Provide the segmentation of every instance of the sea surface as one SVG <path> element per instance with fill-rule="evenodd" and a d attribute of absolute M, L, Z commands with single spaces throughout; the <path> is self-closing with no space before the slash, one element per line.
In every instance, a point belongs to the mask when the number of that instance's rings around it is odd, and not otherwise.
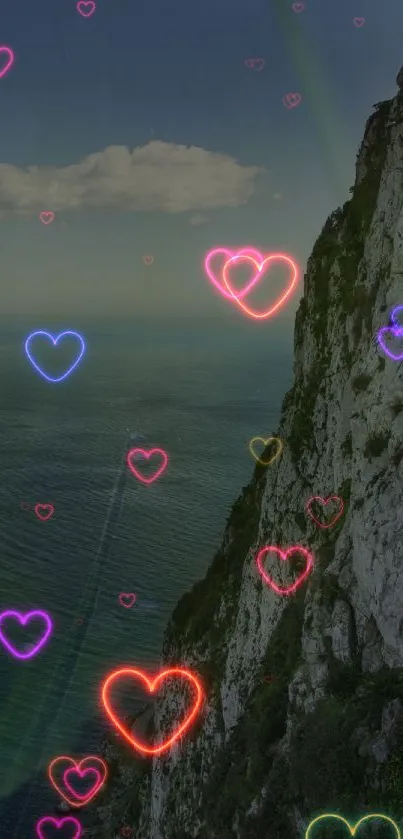
<path fill-rule="evenodd" d="M 33 824 L 58 803 L 46 777 L 46 766 L 56 754 L 79 755 L 96 748 L 101 714 L 99 687 L 103 678 L 118 665 L 138 665 L 152 672 L 158 669 L 164 627 L 180 596 L 204 575 L 219 545 L 230 507 L 251 476 L 254 464 L 247 445 L 253 436 L 267 436 L 276 431 L 282 399 L 292 380 L 292 323 L 257 324 L 248 321 L 223 323 L 216 321 L 174 322 L 167 319 L 164 323 L 83 321 L 72 323 L 1 322 L 0 337 L 0 609 L 46 609 L 52 617 L 55 630 L 46 648 L 34 659 L 19 663 L 0 647 L 0 837 L 27 839 L 35 834 Z M 74 328 L 84 336 L 87 348 L 81 363 L 67 380 L 54 384 L 44 381 L 26 359 L 23 343 L 30 332 L 41 327 L 54 333 Z M 145 438 L 148 447 L 161 447 L 169 453 L 169 466 L 155 484 L 145 486 L 127 473 L 118 520 L 113 530 L 110 549 L 103 566 L 98 548 L 115 487 L 118 483 L 128 439 L 127 428 Z M 36 503 L 52 503 L 56 511 L 48 522 L 39 521 L 32 509 Z M 120 592 L 135 592 L 138 600 L 130 610 L 118 605 Z"/>

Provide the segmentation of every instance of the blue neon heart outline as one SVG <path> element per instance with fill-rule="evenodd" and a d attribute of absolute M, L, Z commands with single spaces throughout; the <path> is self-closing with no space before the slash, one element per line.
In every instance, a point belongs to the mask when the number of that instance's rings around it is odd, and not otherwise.
<path fill-rule="evenodd" d="M 80 334 L 71 330 L 68 330 L 61 333 L 54 338 L 51 334 L 43 330 L 38 330 L 27 337 L 25 344 L 25 352 L 30 362 L 40 375 L 50 382 L 55 383 L 61 382 L 69 376 L 77 366 L 81 360 L 86 348 L 84 340 Z M 75 361 L 61 377 L 57 378 L 53 378 L 49 376 L 41 369 L 32 356 L 29 350 L 29 344 L 37 335 L 44 335 L 52 341 L 54 347 L 57 345 L 60 339 L 67 335 L 71 335 L 78 339 L 81 345 L 81 350 L 79 356 Z"/>

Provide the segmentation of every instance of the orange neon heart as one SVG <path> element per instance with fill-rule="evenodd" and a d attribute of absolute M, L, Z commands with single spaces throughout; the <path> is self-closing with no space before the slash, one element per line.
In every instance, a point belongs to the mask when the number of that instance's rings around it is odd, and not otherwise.
<path fill-rule="evenodd" d="M 283 443 L 280 438 L 274 437 L 270 437 L 266 439 L 259 437 L 255 437 L 251 439 L 249 444 L 249 448 L 254 459 L 260 464 L 264 466 L 267 466 L 274 462 L 280 455 L 284 447 Z M 268 460 L 262 460 L 255 452 L 252 445 L 257 442 L 262 442 L 265 448 L 272 442 L 277 444 L 277 449 L 274 455 Z"/>
<path fill-rule="evenodd" d="M 278 311 L 288 298 L 295 288 L 299 278 L 299 274 L 297 265 L 292 258 L 285 254 L 277 253 L 268 255 L 260 264 L 251 256 L 241 253 L 233 256 L 228 259 L 223 268 L 223 282 L 236 303 L 240 306 L 245 313 L 256 319 L 264 319 L 274 314 Z M 286 262 L 291 268 L 291 282 L 285 291 L 271 308 L 263 312 L 254 312 L 247 306 L 243 302 L 236 294 L 230 284 L 228 276 L 228 271 L 234 268 L 235 265 L 241 261 L 248 262 L 252 264 L 262 277 L 272 262 L 276 260 Z"/>
<path fill-rule="evenodd" d="M 143 754 L 149 756 L 156 756 L 166 751 L 181 737 L 194 721 L 200 710 L 204 697 L 204 693 L 198 678 L 190 671 L 180 668 L 172 668 L 161 671 L 154 680 L 149 679 L 143 671 L 132 668 L 121 668 L 111 673 L 102 684 L 101 697 L 106 712 L 114 725 L 132 747 Z M 144 684 L 150 693 L 154 693 L 159 684 L 169 677 L 177 677 L 185 679 L 192 684 L 196 692 L 195 701 L 192 708 L 183 721 L 174 731 L 172 735 L 158 746 L 150 747 L 140 742 L 122 722 L 112 709 L 109 698 L 110 689 L 117 681 L 128 677 L 139 680 Z"/>
<path fill-rule="evenodd" d="M 101 789 L 105 783 L 107 776 L 107 767 L 105 763 L 100 757 L 90 755 L 80 761 L 76 761 L 72 758 L 68 756 L 59 756 L 52 760 L 48 768 L 48 776 L 51 783 L 60 796 L 72 807 L 81 807 L 88 803 Z M 94 769 L 99 778 L 88 793 L 84 796 L 78 795 L 75 800 L 69 797 L 59 783 L 56 777 L 57 768 L 63 763 L 68 764 L 67 771 L 71 773 L 75 770 L 79 775 Z M 74 794 L 74 790 L 70 787 L 71 792 Z"/>

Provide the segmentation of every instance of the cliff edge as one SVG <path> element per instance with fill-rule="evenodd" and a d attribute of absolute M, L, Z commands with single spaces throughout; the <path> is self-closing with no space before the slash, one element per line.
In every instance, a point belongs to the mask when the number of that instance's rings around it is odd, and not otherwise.
<path fill-rule="evenodd" d="M 389 359 L 379 348 L 375 335 L 388 322 L 391 309 L 403 303 L 403 88 L 395 98 L 374 105 L 357 158 L 356 177 L 351 199 L 328 218 L 308 260 L 303 295 L 296 318 L 294 346 L 294 384 L 284 399 L 278 435 L 284 443 L 283 455 L 269 467 L 257 466 L 251 480 L 233 506 L 221 545 L 204 579 L 180 600 L 168 625 L 163 648 L 163 663 L 190 667 L 201 675 L 208 698 L 202 715 L 192 732 L 166 757 L 140 761 L 115 741 L 105 748 L 111 771 L 109 799 L 100 810 L 105 839 L 127 835 L 142 839 L 281 839 L 288 835 L 301 838 L 314 815 L 331 811 L 355 818 L 375 810 L 401 820 L 403 788 L 403 363 Z M 261 579 L 254 564 L 257 551 L 265 545 L 302 545 L 314 553 L 315 567 L 307 582 L 291 597 L 277 596 Z M 305 501 L 314 495 L 342 497 L 345 509 L 337 523 L 329 529 L 318 528 L 305 513 Z M 178 703 L 178 696 L 159 702 L 154 720 L 156 731 Z"/>

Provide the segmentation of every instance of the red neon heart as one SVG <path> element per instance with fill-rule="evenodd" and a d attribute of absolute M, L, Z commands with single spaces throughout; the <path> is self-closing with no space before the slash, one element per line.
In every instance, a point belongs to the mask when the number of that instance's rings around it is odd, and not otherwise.
<path fill-rule="evenodd" d="M 286 107 L 290 109 L 297 106 L 301 102 L 302 98 L 301 94 L 296 92 L 291 92 L 286 94 L 283 98 L 283 103 Z"/>
<path fill-rule="evenodd" d="M 270 587 L 274 592 L 280 595 L 288 595 L 294 593 L 303 582 L 313 568 L 313 558 L 311 553 L 306 549 L 298 545 L 289 548 L 284 551 L 274 546 L 269 546 L 262 549 L 256 557 L 256 562 L 258 570 L 263 579 Z M 270 552 L 275 552 L 282 561 L 287 561 L 291 554 L 298 553 L 304 555 L 306 562 L 306 568 L 294 582 L 289 586 L 284 587 L 278 586 L 266 572 L 262 564 L 264 557 Z"/>
<path fill-rule="evenodd" d="M 172 668 L 161 671 L 154 680 L 150 680 L 143 671 L 132 668 L 122 668 L 111 673 L 103 683 L 101 691 L 101 699 L 107 714 L 114 725 L 132 747 L 143 754 L 149 756 L 159 755 L 167 750 L 182 736 L 192 723 L 199 712 L 204 698 L 204 693 L 198 678 L 190 671 L 180 668 Z M 129 678 L 142 681 L 149 693 L 154 693 L 161 682 L 171 677 L 184 679 L 191 683 L 196 692 L 194 704 L 182 723 L 176 727 L 173 734 L 157 746 L 150 747 L 139 741 L 133 734 L 130 728 L 126 727 L 112 709 L 109 698 L 109 693 L 113 685 L 120 680 Z"/>
<path fill-rule="evenodd" d="M 54 511 L 54 506 L 51 504 L 37 504 L 34 508 L 35 513 L 40 520 L 46 521 L 53 515 Z M 43 514 L 40 512 L 41 510 L 49 512 Z"/>
<path fill-rule="evenodd" d="M 299 279 L 297 264 L 286 254 L 277 253 L 269 254 L 259 265 L 253 257 L 246 254 L 239 253 L 226 261 L 223 270 L 223 282 L 234 300 L 245 313 L 256 319 L 263 319 L 269 317 L 279 310 L 293 291 Z M 263 312 L 255 312 L 243 303 L 230 284 L 228 274 L 229 271 L 233 271 L 243 262 L 248 262 L 257 270 L 260 277 L 261 278 L 271 266 L 272 261 L 281 261 L 286 262 L 291 269 L 291 280 L 286 290 L 269 309 Z"/>
<path fill-rule="evenodd" d="M 306 505 L 306 512 L 317 525 L 322 528 L 326 529 L 332 526 L 340 517 L 343 513 L 344 509 L 344 505 L 343 500 L 339 497 L 334 495 L 328 497 L 325 499 L 320 496 L 315 496 L 309 499 Z M 313 503 L 316 502 L 321 504 L 325 506 L 332 501 L 336 501 L 340 504 L 340 509 L 338 513 L 336 513 L 329 523 L 325 524 L 322 523 L 316 518 L 311 509 Z"/>
<path fill-rule="evenodd" d="M 140 448 L 134 448 L 127 453 L 127 463 L 133 475 L 145 484 L 150 484 L 158 478 L 166 468 L 168 461 L 168 455 L 164 450 L 157 448 L 152 449 L 148 451 Z M 139 472 L 135 465 L 132 463 L 132 459 L 139 455 L 149 460 L 154 454 L 158 454 L 162 456 L 163 461 L 161 465 L 154 474 L 147 478 Z"/>
<path fill-rule="evenodd" d="M 134 593 L 122 593 L 119 595 L 119 599 L 120 605 L 121 605 L 127 608 L 130 608 L 135 603 L 136 599 L 136 594 Z"/>
<path fill-rule="evenodd" d="M 86 804 L 98 793 L 105 782 L 107 777 L 107 767 L 104 761 L 100 758 L 96 756 L 89 756 L 78 762 L 68 756 L 61 756 L 52 760 L 48 768 L 48 776 L 53 786 L 61 797 L 71 806 L 76 807 L 81 807 Z M 82 779 L 90 774 L 95 776 L 94 781 L 87 793 L 83 795 L 74 789 L 72 781 L 68 779 L 74 776 Z M 67 795 L 55 776 L 56 767 L 63 763 L 69 763 L 63 774 L 63 782 L 70 795 Z M 83 768 L 86 764 L 92 764 L 86 768 Z M 97 768 L 93 765 L 96 764 Z"/>

